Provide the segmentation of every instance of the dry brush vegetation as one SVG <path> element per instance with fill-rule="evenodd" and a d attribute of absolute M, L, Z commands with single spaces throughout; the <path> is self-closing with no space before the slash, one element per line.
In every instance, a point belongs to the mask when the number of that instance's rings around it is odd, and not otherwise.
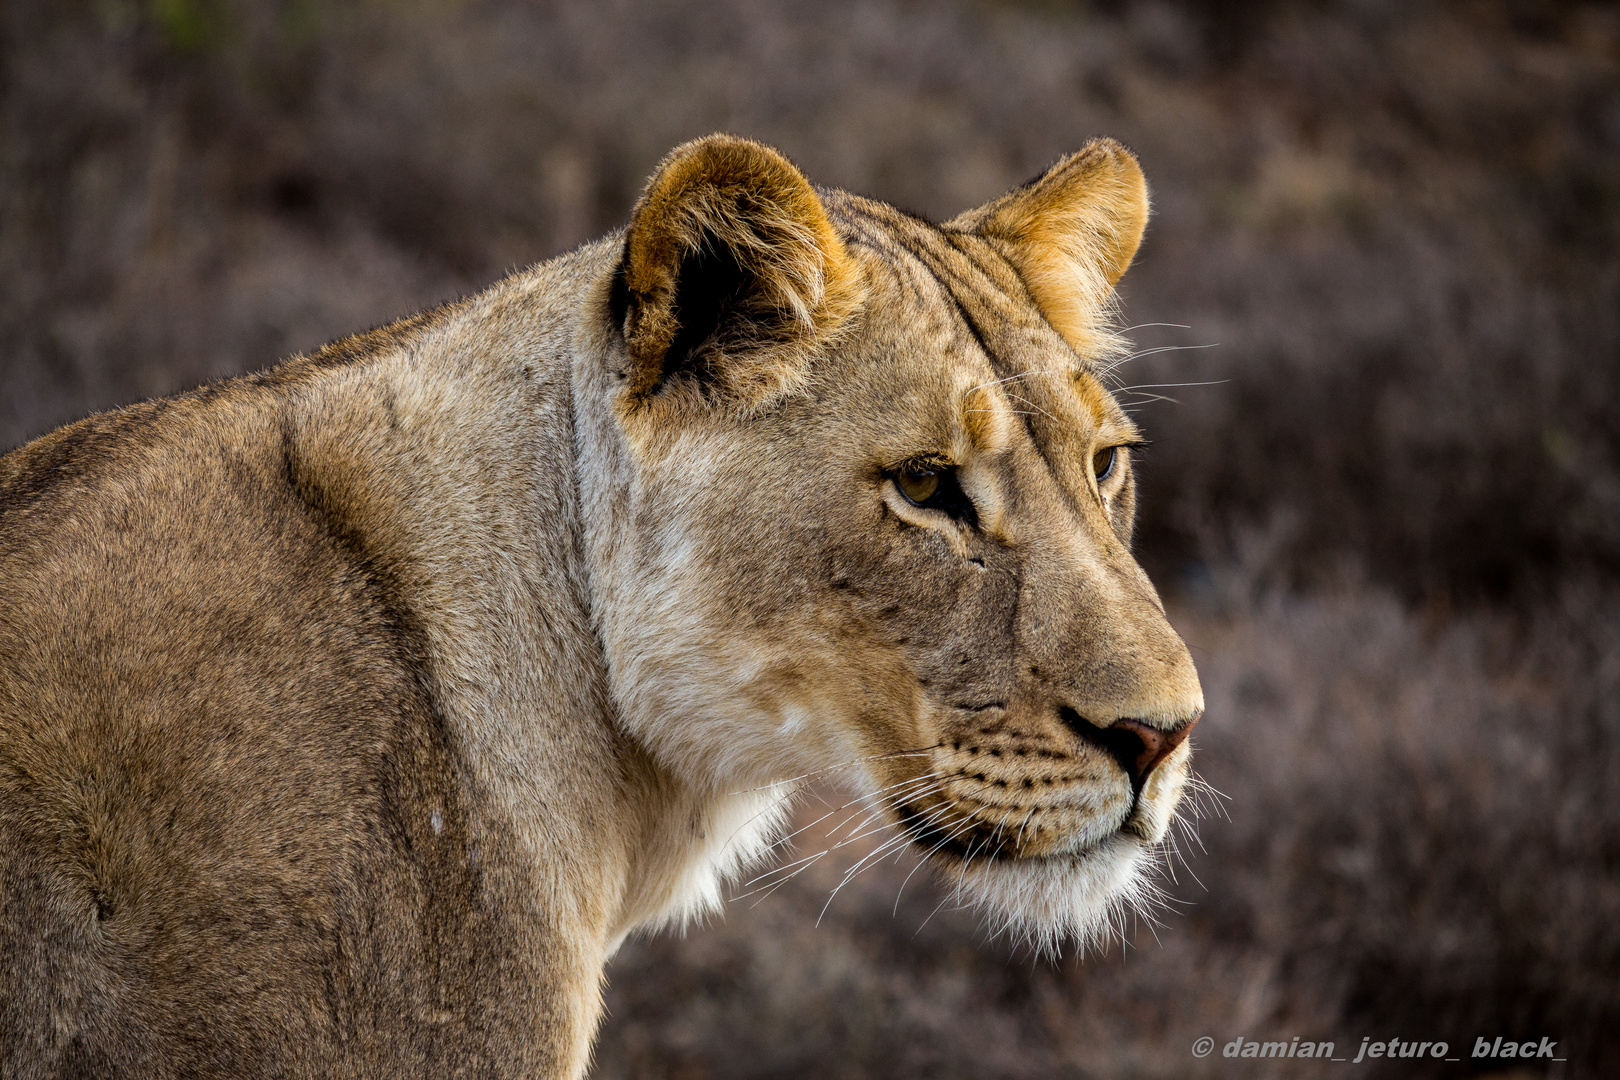
<path fill-rule="evenodd" d="M 1232 1062 L 1191 1058 L 1195 1037 L 1442 1038 L 1554 1036 L 1570 1056 L 1567 1075 L 1609 1075 L 1620 1061 L 1620 352 L 1620 20 L 1607 6 L 1322 0 L 1311 5 L 1206 3 L 604 2 L 25 0 L 0 6 L 0 438 L 6 447 L 85 412 L 242 370 L 451 296 L 622 223 L 643 178 L 668 146 L 713 129 L 738 131 L 781 145 L 813 177 L 940 217 L 986 199 L 1097 133 L 1135 147 L 1154 185 L 1157 215 L 1123 300 L 1143 354 L 1120 371 L 1150 435 L 1139 546 L 1201 665 L 1210 709 L 1196 736 L 1200 774 L 1226 796 L 1173 861 L 1162 925 L 1127 928 L 1128 948 L 1053 964 L 983 938 L 940 888 L 887 863 L 858 876 L 819 914 L 842 872 L 828 859 L 758 904 L 742 899 L 714 926 L 629 944 L 613 966 L 597 1074 L 606 1077 L 994 1077 L 1239 1075 Z"/>

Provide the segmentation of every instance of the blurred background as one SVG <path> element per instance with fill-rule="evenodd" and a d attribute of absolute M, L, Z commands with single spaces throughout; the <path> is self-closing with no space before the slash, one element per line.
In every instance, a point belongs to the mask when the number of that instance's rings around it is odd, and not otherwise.
<path fill-rule="evenodd" d="M 660 155 L 685 138 L 725 129 L 779 145 L 812 177 L 940 218 L 999 194 L 1097 133 L 1122 138 L 1141 155 L 1157 212 L 1122 295 L 1141 355 L 1120 370 L 1122 394 L 1148 430 L 1138 548 L 1200 665 L 1210 708 L 1195 737 L 1197 771 L 1217 790 L 1169 863 L 1159 924 L 1132 922 L 1105 952 L 1050 961 L 988 937 L 939 885 L 888 863 L 859 874 L 828 903 L 859 845 L 839 850 L 770 896 L 740 898 L 711 926 L 629 943 L 612 965 L 595 1076 L 615 1078 L 1312 1076 L 1351 1066 L 1194 1059 L 1194 1039 L 1336 1039 L 1448 1040 L 1463 1063 L 1362 1062 L 1360 1075 L 1459 1075 L 1512 1064 L 1468 1060 L 1475 1038 L 1557 1039 L 1560 1062 L 1524 1075 L 1606 1076 L 1620 1071 L 1620 12 L 1605 4 L 1405 0 L 1062 2 L 486 0 L 8 0 L 0 6 L 0 448 L 89 412 L 249 369 L 468 291 L 620 225 Z"/>

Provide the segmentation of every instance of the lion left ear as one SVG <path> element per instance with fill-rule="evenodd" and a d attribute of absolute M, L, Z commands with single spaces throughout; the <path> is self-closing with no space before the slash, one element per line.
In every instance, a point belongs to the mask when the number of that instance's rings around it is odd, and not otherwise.
<path fill-rule="evenodd" d="M 1112 139 L 1097 139 L 1057 163 L 1039 178 L 981 207 L 958 216 L 944 227 L 1005 241 L 1007 254 L 1049 322 L 1078 353 L 1092 355 L 1107 344 L 1107 314 L 1114 287 L 1130 264 L 1140 244 L 1150 212 L 1144 175 L 1131 151 Z"/>
<path fill-rule="evenodd" d="M 697 387 L 705 397 L 758 405 L 788 391 L 806 377 L 810 353 L 834 334 L 860 302 L 859 274 L 809 182 L 782 154 L 756 141 L 716 134 L 676 148 L 661 165 L 632 213 L 622 265 L 622 326 L 631 359 L 626 398 L 631 404 L 679 382 Z"/>

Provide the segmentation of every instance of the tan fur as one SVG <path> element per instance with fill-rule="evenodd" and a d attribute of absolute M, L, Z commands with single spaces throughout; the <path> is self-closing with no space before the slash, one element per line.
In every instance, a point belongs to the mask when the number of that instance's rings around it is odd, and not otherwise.
<path fill-rule="evenodd" d="M 601 967 L 626 934 L 713 909 L 724 879 L 767 851 L 798 775 L 831 769 L 998 921 L 1040 939 L 1089 934 L 1138 888 L 1188 774 L 1185 742 L 1133 788 L 1126 731 L 1183 732 L 1203 708 L 1195 671 L 1128 548 L 1135 493 L 1127 451 L 1101 483 L 1090 472 L 1096 450 L 1133 442 L 1136 430 L 1098 382 L 1110 286 L 1133 253 L 1147 207 L 1125 151 L 1098 143 L 1033 185 L 940 228 L 844 192 L 818 191 L 769 147 L 719 136 L 677 148 L 650 183 L 625 232 L 509 278 L 477 297 L 347 340 L 269 371 L 82 421 L 0 458 L 0 1076 L 581 1076 L 598 1016 Z M 896 470 L 921 460 L 954 472 L 972 517 L 912 505 L 896 487 Z"/>
<path fill-rule="evenodd" d="M 1101 356 L 1119 345 L 1107 326 L 1112 290 L 1134 259 L 1150 210 L 1145 179 L 1133 155 L 1112 139 L 1097 139 L 1061 161 L 1037 180 L 951 222 L 955 227 L 1005 242 L 1007 257 L 1020 272 L 1033 298 L 1054 328 L 1082 355 Z"/>

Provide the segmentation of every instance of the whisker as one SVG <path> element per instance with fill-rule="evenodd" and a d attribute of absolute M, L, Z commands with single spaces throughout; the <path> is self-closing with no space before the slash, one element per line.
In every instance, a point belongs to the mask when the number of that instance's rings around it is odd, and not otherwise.
<path fill-rule="evenodd" d="M 856 877 L 867 864 L 873 863 L 887 853 L 884 845 L 880 845 L 877 849 L 865 856 L 846 872 L 841 880 L 832 890 L 822 910 L 823 915 L 841 889 Z M 818 926 L 820 920 L 818 915 Z"/>
<path fill-rule="evenodd" d="M 773 868 L 745 882 L 744 886 L 758 886 L 731 898 L 737 900 L 760 894 L 756 904 L 833 851 L 894 826 L 893 822 L 882 822 L 871 828 L 866 827 L 884 813 L 885 808 L 935 784 L 940 779 L 931 771 L 923 775 L 906 778 L 848 801 L 775 842 L 771 847 L 778 847 L 808 829 L 836 814 L 877 800 L 876 807 L 858 824 L 851 826 L 839 825 L 828 837 L 836 836 L 839 829 L 845 829 L 852 834 L 820 851 Z"/>
<path fill-rule="evenodd" d="M 903 891 L 905 885 L 922 865 L 948 843 L 974 824 L 971 817 L 965 824 L 954 831 L 928 852 L 902 883 L 901 890 Z M 915 938 L 944 904 L 951 899 L 951 894 L 947 894 L 917 929 L 913 936 Z M 896 912 L 898 905 L 898 895 L 897 893 Z"/>
<path fill-rule="evenodd" d="M 791 778 L 752 788 L 729 792 L 732 796 L 758 792 L 819 777 L 829 773 L 872 761 L 925 755 L 941 747 L 944 743 L 937 743 L 930 746 L 912 750 L 887 752 L 853 759 Z"/>
<path fill-rule="evenodd" d="M 813 855 L 804 857 L 795 861 L 776 868 L 749 881 L 744 883 L 746 885 L 752 884 L 781 871 L 798 865 L 799 869 L 793 871 L 793 873 L 788 875 L 783 881 L 787 880 L 808 867 L 808 864 L 817 860 L 833 851 L 838 849 L 865 837 L 882 831 L 887 828 L 893 827 L 893 823 L 888 822 L 884 822 L 872 829 L 848 837 L 838 843 L 832 845 Z M 877 813 L 881 813 L 881 809 L 868 816 L 862 824 L 863 826 L 868 822 L 872 821 Z M 909 794 L 909 790 L 890 796 L 892 798 L 899 798 Z M 861 800 L 855 800 L 845 806 L 853 806 Z M 771 886 L 773 888 L 782 882 L 778 882 Z M 818 820 L 823 820 L 829 814 Z M 923 786 L 919 780 L 919 786 Z M 805 866 L 799 866 L 802 862 Z M 751 892 L 743 895 L 751 895 Z M 930 777 L 921 779 L 932 779 Z"/>
<path fill-rule="evenodd" d="M 1183 868 L 1192 880 L 1202 889 L 1206 892 L 1210 891 L 1208 887 L 1197 874 L 1190 861 L 1186 857 L 1178 848 L 1177 853 L 1181 859 Z"/>
<path fill-rule="evenodd" d="M 886 811 L 898 805 L 898 800 L 909 796 L 917 791 L 924 790 L 930 785 L 920 783 L 914 789 L 896 793 L 875 809 L 856 828 L 865 830 L 849 837 L 832 846 L 833 851 L 874 833 L 893 826 L 894 822 L 882 822 L 877 826 L 868 830 L 866 826 L 879 817 Z"/>
<path fill-rule="evenodd" d="M 745 887 L 758 884 L 762 889 L 770 884 L 769 879 L 785 873 L 787 877 L 793 876 L 815 861 L 829 854 L 829 850 L 821 850 L 792 861 L 774 867 L 741 884 Z M 736 899 L 751 893 L 741 893 Z"/>
<path fill-rule="evenodd" d="M 840 888 L 855 876 L 869 863 L 874 864 L 893 850 L 902 847 L 911 840 L 910 830 L 904 830 L 900 835 L 885 841 L 865 856 L 846 872 L 838 887 Z M 860 838 L 882 832 L 883 830 L 896 827 L 899 823 L 891 821 L 885 821 L 877 826 L 834 847 L 840 847 Z M 911 792 L 893 795 L 887 800 L 890 804 L 890 808 L 897 807 L 900 799 L 908 796 Z M 951 807 L 947 804 L 935 810 L 931 817 L 935 817 L 948 811 Z M 874 818 L 875 814 L 867 817 L 868 822 Z M 938 778 L 931 776 L 925 779 L 933 780 Z"/>
<path fill-rule="evenodd" d="M 1034 375 L 1048 373 L 1032 370 L 979 384 L 969 389 L 966 393 L 970 394 L 978 390 L 1011 382 L 1030 377 Z"/>
<path fill-rule="evenodd" d="M 1061 423 L 1056 417 L 1042 409 L 1026 398 L 1008 393 L 1009 397 L 1026 405 L 1036 412 L 1050 419 L 1055 423 Z"/>
<path fill-rule="evenodd" d="M 1021 848 L 1023 842 L 1023 831 L 1039 810 L 1039 807 L 1031 807 L 1026 813 L 1024 819 L 1020 824 L 1018 834 L 1018 843 Z"/>
<path fill-rule="evenodd" d="M 1112 366 L 1117 367 L 1136 359 L 1147 356 L 1161 353 L 1177 351 L 1191 351 L 1202 350 L 1219 346 L 1220 342 L 1195 345 L 1174 345 L 1160 346 L 1131 353 L 1118 361 Z"/>
<path fill-rule="evenodd" d="M 804 856 L 791 862 L 780 864 L 755 876 L 742 884 L 744 887 L 755 884 L 791 868 L 816 860 L 829 853 L 830 849 L 825 849 L 810 855 Z"/>
<path fill-rule="evenodd" d="M 778 839 L 764 849 L 768 851 L 781 846 L 800 834 L 810 829 L 836 814 L 860 805 L 870 799 L 876 798 L 893 789 L 917 782 L 917 778 L 911 778 L 888 786 L 875 792 L 866 794 L 831 809 L 825 814 Z"/>
<path fill-rule="evenodd" d="M 956 895 L 960 898 L 965 885 L 966 873 L 971 863 L 978 841 L 976 838 L 969 846 L 967 851 L 963 857 L 958 873 L 957 883 L 954 889 Z"/>
<path fill-rule="evenodd" d="M 1173 388 L 1221 385 L 1231 382 L 1230 378 L 1229 379 L 1215 380 L 1171 383 L 1167 384 L 1137 384 L 1132 386 L 1115 388 L 1115 393 L 1128 393 L 1145 389 L 1152 389 Z"/>
<path fill-rule="evenodd" d="M 752 906 L 756 906 L 765 899 L 788 882 L 810 868 L 817 861 L 829 852 L 823 851 L 811 856 L 802 866 L 775 882 L 755 889 L 731 898 L 735 900 L 745 899 L 756 894 L 761 894 Z"/>
<path fill-rule="evenodd" d="M 946 894 L 924 920 L 913 934 L 913 941 L 920 934 L 927 924 L 951 898 L 949 894 Z"/>
<path fill-rule="evenodd" d="M 907 875 L 897 891 L 893 913 L 897 914 L 899 902 L 905 888 L 915 873 L 925 865 L 928 859 L 953 837 L 948 837 L 937 846 L 923 856 Z M 948 805 L 939 809 L 929 820 L 924 821 L 924 828 L 929 827 L 951 808 Z"/>

